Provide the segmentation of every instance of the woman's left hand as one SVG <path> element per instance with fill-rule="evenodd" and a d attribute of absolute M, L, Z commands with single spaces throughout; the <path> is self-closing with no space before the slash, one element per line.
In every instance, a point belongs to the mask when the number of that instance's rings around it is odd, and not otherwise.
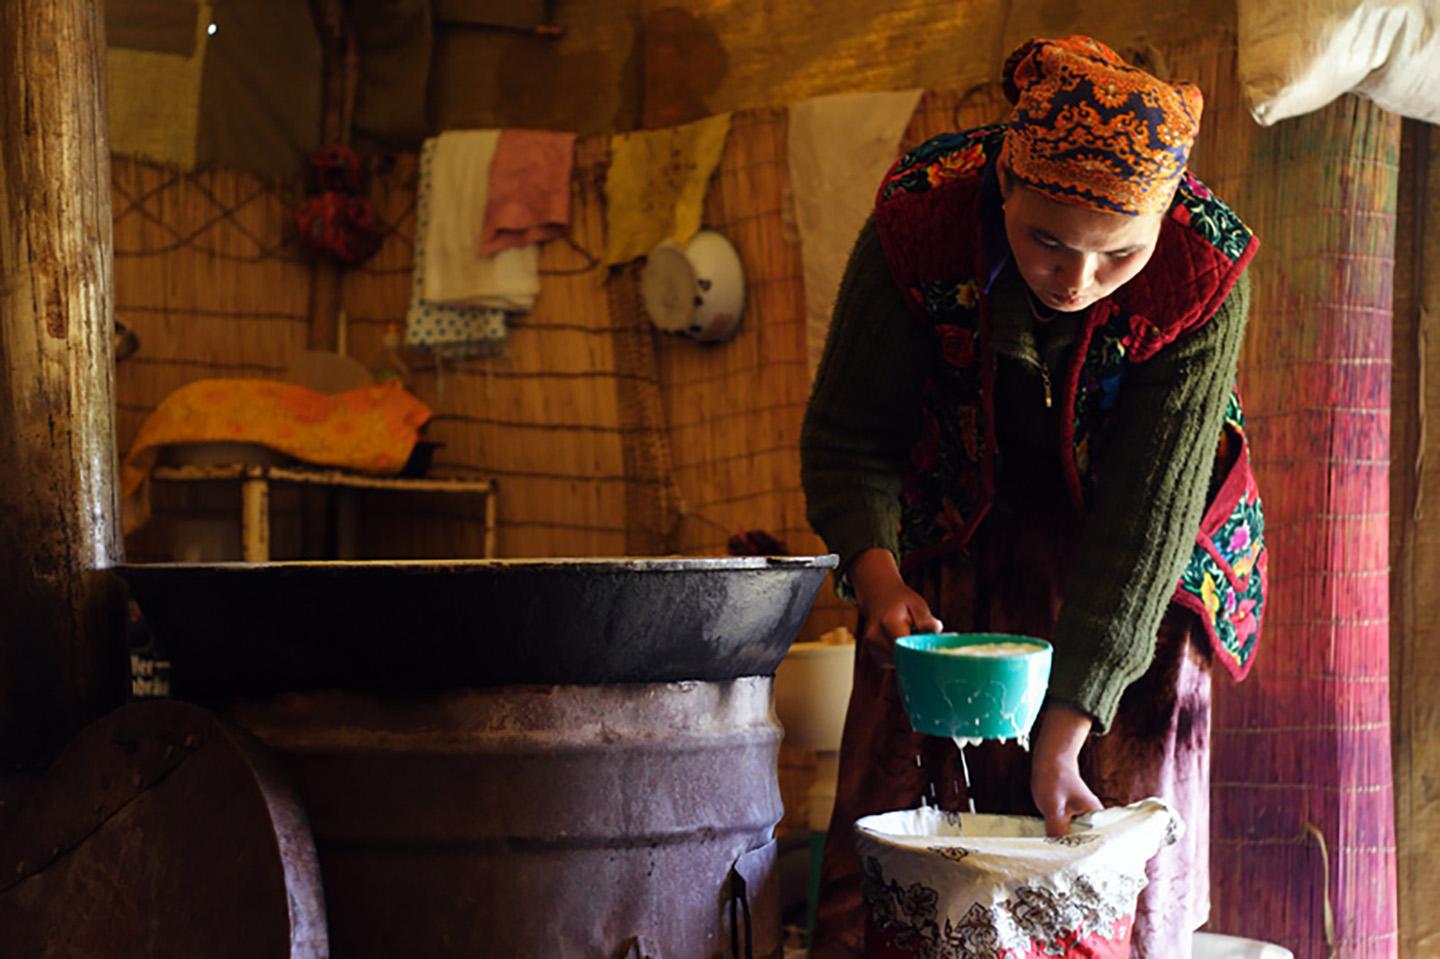
<path fill-rule="evenodd" d="M 1090 717 L 1070 707 L 1057 704 L 1046 708 L 1033 748 L 1031 782 L 1033 800 L 1045 819 L 1047 836 L 1062 836 L 1068 834 L 1070 821 L 1073 816 L 1103 808 L 1101 802 L 1083 781 L 1078 768 L 1078 755 L 1092 724 Z"/>

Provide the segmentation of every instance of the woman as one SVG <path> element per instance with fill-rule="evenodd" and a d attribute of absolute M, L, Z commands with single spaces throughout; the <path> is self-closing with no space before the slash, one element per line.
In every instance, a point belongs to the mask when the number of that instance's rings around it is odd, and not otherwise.
<path fill-rule="evenodd" d="M 1153 860 L 1134 932 L 1135 956 L 1188 957 L 1190 935 L 1208 913 L 1208 760 L 1210 669 L 1217 658 L 1239 679 L 1251 664 L 1263 602 L 1264 558 L 1259 500 L 1251 478 L 1234 378 L 1250 297 L 1244 271 L 1258 244 L 1242 222 L 1185 169 L 1203 106 L 1197 88 L 1158 81 L 1087 37 L 1025 43 L 1007 60 L 1003 83 L 1014 110 L 1005 124 L 933 138 L 895 163 L 852 253 L 802 433 L 802 468 L 810 521 L 843 562 L 841 582 L 858 604 L 862 633 L 842 749 L 838 798 L 826 848 L 814 959 L 860 955 L 864 921 L 852 823 L 861 816 L 935 801 L 958 809 L 964 800 L 953 744 L 914 733 L 903 714 L 893 680 L 893 641 L 899 636 L 942 629 L 1023 633 L 1050 638 L 1055 648 L 1050 688 L 1029 756 L 1014 744 L 970 748 L 971 796 L 980 810 L 1044 816 L 1049 834 L 1064 835 L 1074 814 L 1158 794 L 1171 801 L 1188 824 L 1186 837 Z"/>

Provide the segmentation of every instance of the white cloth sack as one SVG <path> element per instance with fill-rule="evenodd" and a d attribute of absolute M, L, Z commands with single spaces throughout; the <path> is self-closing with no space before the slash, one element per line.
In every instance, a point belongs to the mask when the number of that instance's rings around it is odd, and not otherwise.
<path fill-rule="evenodd" d="M 806 335 L 809 375 L 813 380 L 828 330 L 838 289 L 854 240 L 874 206 L 880 181 L 896 159 L 899 142 L 917 106 L 921 90 L 897 92 L 839 94 L 805 100 L 790 107 L 788 126 L 788 164 L 801 247 L 806 314 Z"/>
<path fill-rule="evenodd" d="M 1079 956 L 1126 954 L 1138 897 L 1146 882 L 1145 864 L 1165 845 L 1175 842 L 1183 832 L 1183 822 L 1163 800 L 1149 799 L 1075 818 L 1068 837 L 1046 838 L 1043 820 L 1031 817 L 947 813 L 928 807 L 861 818 L 856 825 L 867 911 L 866 954 L 975 957 L 1011 955 Z"/>
<path fill-rule="evenodd" d="M 1440 123 L 1440 0 L 1299 0 L 1293 3 L 1277 3 L 1272 0 L 1238 0 L 1238 73 L 1253 116 L 1264 126 L 1321 108 L 1343 94 L 1353 92 L 1370 98 L 1384 109 L 1425 121 Z"/>

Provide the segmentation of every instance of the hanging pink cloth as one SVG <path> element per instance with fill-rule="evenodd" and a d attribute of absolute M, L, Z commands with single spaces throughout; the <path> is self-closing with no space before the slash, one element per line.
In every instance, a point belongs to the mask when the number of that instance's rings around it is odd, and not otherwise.
<path fill-rule="evenodd" d="M 489 194 L 481 236 L 480 255 L 490 256 L 508 248 L 538 243 L 563 235 L 568 229 L 570 218 L 570 178 L 573 165 L 575 133 L 507 129 L 500 133 L 490 171 Z"/>

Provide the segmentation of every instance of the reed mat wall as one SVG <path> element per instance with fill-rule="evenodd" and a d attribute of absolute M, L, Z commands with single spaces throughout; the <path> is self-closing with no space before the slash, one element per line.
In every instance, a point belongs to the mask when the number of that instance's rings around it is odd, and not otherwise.
<path fill-rule="evenodd" d="M 1212 927 L 1285 944 L 1299 957 L 1388 957 L 1397 955 L 1395 847 L 1390 751 L 1388 538 L 1391 317 L 1400 121 L 1362 100 L 1348 96 L 1318 112 L 1262 130 L 1247 117 L 1235 78 L 1233 45 L 1216 36 L 1168 50 L 1170 73 L 1195 79 L 1206 93 L 1205 129 L 1192 164 L 1261 236 L 1250 322 L 1239 377 L 1247 408 L 1253 459 L 1266 503 L 1271 585 L 1259 658 L 1250 679 L 1238 687 L 1217 675 L 1212 757 Z M 1333 942 L 1325 915 L 1333 909 Z"/>
<path fill-rule="evenodd" d="M 436 411 L 426 437 L 441 443 L 433 475 L 495 478 L 499 483 L 498 550 L 501 556 L 640 555 L 673 552 L 723 555 L 732 532 L 764 528 L 797 552 L 824 551 L 806 524 L 798 479 L 798 430 L 807 391 L 798 242 L 784 215 L 785 113 L 764 110 L 738 114 L 707 203 L 706 222 L 733 238 L 749 271 L 746 317 L 732 342 L 712 347 L 658 336 L 642 312 L 636 265 L 605 273 L 595 269 L 592 252 L 602 250 L 608 136 L 580 139 L 572 188 L 572 236 L 542 249 L 543 291 L 535 311 L 512 326 L 505 355 L 443 364 L 416 360 L 413 390 Z M 117 315 L 141 337 L 141 351 L 120 364 L 118 446 L 123 456 L 145 416 L 174 388 L 207 377 L 280 377 L 293 354 L 305 348 L 311 271 L 293 244 L 289 210 L 297 192 L 244 175 L 219 171 L 183 174 L 116 157 Z M 379 254 L 343 278 L 349 354 L 365 362 L 377 357 L 387 325 L 404 322 L 413 256 L 415 157 L 407 155 L 372 177 L 371 195 L 389 228 Z M 379 496 L 368 499 L 363 512 L 376 554 L 411 556 L 477 555 L 482 515 L 435 515 L 434 505 Z M 156 516 L 221 519 L 230 512 L 233 490 L 160 490 Z M 853 614 L 826 588 L 807 635 L 853 621 Z M 159 558 L 169 543 L 160 522 L 131 539 L 132 556 Z M 276 556 L 300 549 L 299 517 L 277 523 Z"/>

